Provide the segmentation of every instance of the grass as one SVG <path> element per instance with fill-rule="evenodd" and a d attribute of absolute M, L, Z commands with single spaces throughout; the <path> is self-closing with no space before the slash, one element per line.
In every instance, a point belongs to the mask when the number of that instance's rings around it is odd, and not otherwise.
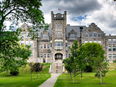
<path fill-rule="evenodd" d="M 71 81 L 70 74 L 69 73 L 65 73 L 59 76 L 54 86 L 55 87 L 116 87 L 116 72 L 115 67 L 112 66 L 116 66 L 116 64 L 112 64 L 114 63 L 110 64 L 109 65 L 109 69 L 110 69 L 112 70 L 108 70 L 110 71 L 106 73 L 106 77 L 103 78 L 103 83 L 105 84 L 100 84 L 100 79 L 96 77 L 94 77 L 95 73 L 94 72 L 90 73 L 83 73 L 83 77 L 82 79 L 80 74 L 76 76 L 75 82 L 74 84 L 72 79 Z"/>
<path fill-rule="evenodd" d="M 32 77 L 32 83 L 31 80 L 31 73 L 30 68 L 27 64 L 25 68 L 23 67 L 22 66 L 19 70 L 19 75 L 17 76 L 12 76 L 8 73 L 4 72 L 6 73 L 0 73 L 0 87 L 37 87 L 47 80 L 51 76 L 48 71 L 49 71 L 49 68 L 50 64 L 46 63 L 45 64 L 43 63 L 44 66 L 43 71 L 38 73 L 38 80 L 37 77 L 37 73 L 35 72 L 33 72 Z"/>

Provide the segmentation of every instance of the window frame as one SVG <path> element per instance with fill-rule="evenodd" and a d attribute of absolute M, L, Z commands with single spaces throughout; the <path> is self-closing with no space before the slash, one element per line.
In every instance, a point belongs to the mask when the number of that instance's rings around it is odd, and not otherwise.
<path fill-rule="evenodd" d="M 101 36 L 101 33 L 99 31 L 98 33 L 98 38 L 102 37 Z"/>
<path fill-rule="evenodd" d="M 76 35 L 74 34 L 70 34 L 70 39 L 75 39 L 76 37 Z"/>
<path fill-rule="evenodd" d="M 89 37 L 92 38 L 92 31 L 89 32 Z"/>
<path fill-rule="evenodd" d="M 85 35 L 85 38 L 88 38 L 88 33 L 86 31 Z"/>
<path fill-rule="evenodd" d="M 46 34 L 41 35 L 43 36 L 43 39 L 48 39 L 48 35 Z"/>

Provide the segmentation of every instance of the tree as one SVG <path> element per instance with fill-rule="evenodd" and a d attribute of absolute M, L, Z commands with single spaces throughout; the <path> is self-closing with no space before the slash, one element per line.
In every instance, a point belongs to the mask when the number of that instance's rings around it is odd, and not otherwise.
<path fill-rule="evenodd" d="M 105 55 L 105 51 L 102 46 L 103 45 L 101 45 L 97 43 L 87 43 L 84 45 L 84 49 L 86 53 L 87 62 L 89 65 L 94 67 L 95 69 L 96 67 L 96 71 L 100 73 L 99 74 L 98 77 L 100 74 L 100 81 L 102 84 L 102 72 L 103 72 L 107 71 L 107 67 L 108 65 L 106 57 L 103 55 Z"/>
<path fill-rule="evenodd" d="M 67 58 L 63 60 L 64 65 L 65 63 L 65 68 L 70 74 L 71 80 L 72 78 L 72 74 L 71 76 L 72 70 L 71 64 L 72 64 L 70 59 L 68 58 Z"/>
<path fill-rule="evenodd" d="M 18 25 L 18 24 L 21 20 L 22 24 L 24 22 L 30 23 L 32 25 L 29 29 L 28 27 L 29 35 L 32 34 L 32 40 L 33 40 L 38 37 L 38 28 L 41 29 L 41 28 L 45 28 L 45 31 L 48 27 L 48 24 L 45 24 L 43 14 L 41 10 L 40 11 L 40 6 L 42 6 L 41 1 L 42 0 L 1 0 L 0 3 L 0 36 L 5 32 L 3 32 L 6 28 L 6 26 L 4 25 L 6 21 L 9 21 L 13 23 L 14 24 Z M 1 45 L 4 43 L 5 39 L 4 37 L 4 40 L 1 41 L 0 39 L 0 54 L 2 51 L 4 47 L 5 49 L 4 45 Z M 14 38 L 10 37 L 6 39 L 9 41 L 13 41 L 13 39 L 15 40 L 18 38 Z M 22 30 L 20 29 L 18 29 L 16 33 L 15 31 L 16 35 L 19 35 Z M 9 28 L 12 29 L 14 28 Z M 13 33 L 12 36 L 14 35 Z M 17 44 L 16 42 L 15 44 Z"/>
<path fill-rule="evenodd" d="M 27 22 L 33 24 L 33 28 L 40 28 L 40 29 L 45 25 L 46 25 L 44 21 L 44 19 L 42 11 L 40 10 L 40 6 L 42 6 L 41 1 L 42 0 L 1 0 L 0 3 L 0 33 L 1 31 L 1 30 L 5 29 L 5 27 L 4 22 L 7 21 L 13 21 L 13 23 L 18 24 L 20 19 L 21 22 Z M 37 29 L 36 30 L 37 32 Z"/>
<path fill-rule="evenodd" d="M 17 71 L 18 72 L 19 71 L 19 67 L 21 67 L 21 66 L 26 64 L 27 62 L 27 60 L 31 54 L 30 46 L 26 47 L 24 46 L 26 45 L 19 45 L 18 41 L 17 37 L 18 39 L 18 37 L 14 35 L 15 36 L 11 36 L 11 37 L 16 39 L 15 41 L 14 39 L 11 41 L 9 41 L 9 37 L 7 37 L 7 34 L 12 35 L 12 32 L 8 32 L 7 30 L 6 35 L 3 36 L 0 41 L 4 41 L 5 42 L 1 44 L 6 48 L 4 48 L 2 47 L 3 50 L 1 51 L 0 56 L 1 62 L 0 60 L 1 64 L 1 71 L 11 70 L 10 71 L 12 75 L 15 71 L 18 75 Z"/>
<path fill-rule="evenodd" d="M 78 63 L 79 67 L 81 70 L 81 79 L 82 77 L 82 72 L 86 67 L 86 58 L 85 60 L 86 56 L 86 53 L 84 52 L 84 48 L 83 44 L 80 44 L 78 50 L 77 54 L 78 52 Z"/>
<path fill-rule="evenodd" d="M 72 69 L 73 74 L 74 74 L 73 82 L 74 84 L 75 77 L 79 74 L 76 72 L 80 71 L 79 65 L 78 62 L 79 61 L 78 56 L 79 56 L 78 51 L 79 46 L 78 45 L 78 41 L 74 41 L 72 47 L 69 47 L 71 52 L 71 56 L 69 58 L 71 64 L 70 65 L 72 66 L 70 66 Z"/>

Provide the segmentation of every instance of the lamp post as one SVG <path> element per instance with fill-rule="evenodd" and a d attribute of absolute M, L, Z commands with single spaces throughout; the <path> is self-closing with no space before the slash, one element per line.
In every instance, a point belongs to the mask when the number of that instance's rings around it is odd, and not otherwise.
<path fill-rule="evenodd" d="M 81 35 L 83 27 L 80 27 L 80 45 L 81 43 Z"/>
<path fill-rule="evenodd" d="M 83 27 L 80 27 L 80 45 L 81 43 L 81 35 Z M 82 68 L 81 70 L 81 79 L 82 77 Z"/>

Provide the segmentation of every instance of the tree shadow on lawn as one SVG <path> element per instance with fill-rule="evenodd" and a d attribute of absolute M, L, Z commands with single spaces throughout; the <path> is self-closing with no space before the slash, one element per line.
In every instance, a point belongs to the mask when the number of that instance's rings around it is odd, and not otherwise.
<path fill-rule="evenodd" d="M 101 85 L 110 84 L 112 83 L 96 83 L 94 84 Z"/>

